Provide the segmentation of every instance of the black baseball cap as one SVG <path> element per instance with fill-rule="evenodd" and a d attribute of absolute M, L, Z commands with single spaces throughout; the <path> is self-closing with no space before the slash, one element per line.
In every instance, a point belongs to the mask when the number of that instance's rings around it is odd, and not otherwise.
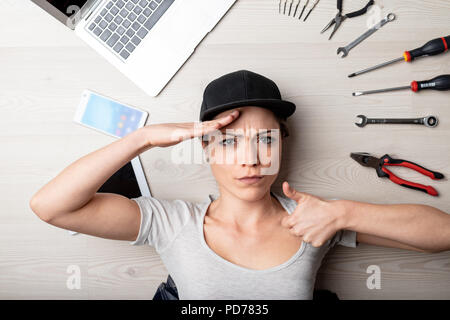
<path fill-rule="evenodd" d="M 259 74 L 246 70 L 241 70 L 226 74 L 214 80 L 208 84 L 204 91 L 200 114 L 200 121 L 205 121 L 210 120 L 223 111 L 243 106 L 256 106 L 269 109 L 276 115 L 282 118 L 287 118 L 295 112 L 296 107 L 294 103 L 282 100 L 279 90 L 275 82 Z"/>

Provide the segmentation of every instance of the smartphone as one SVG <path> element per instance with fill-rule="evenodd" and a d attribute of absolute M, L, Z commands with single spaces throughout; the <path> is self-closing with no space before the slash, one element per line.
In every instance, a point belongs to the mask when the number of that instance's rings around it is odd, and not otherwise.
<path fill-rule="evenodd" d="M 144 126 L 148 116 L 148 112 L 124 104 L 99 94 L 93 92 L 89 90 L 85 90 L 82 94 L 81 100 L 74 117 L 74 121 L 82 125 L 109 135 L 117 138 L 121 138 L 143 126 Z"/>

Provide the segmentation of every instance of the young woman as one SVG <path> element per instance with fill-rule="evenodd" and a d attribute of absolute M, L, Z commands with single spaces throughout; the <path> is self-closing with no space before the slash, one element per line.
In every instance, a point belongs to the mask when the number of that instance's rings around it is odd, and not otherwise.
<path fill-rule="evenodd" d="M 289 135 L 285 121 L 295 110 L 295 104 L 282 100 L 276 84 L 263 76 L 247 71 L 238 71 L 221 77 L 210 83 L 205 90 L 199 123 L 175 123 L 148 125 L 74 162 L 38 191 L 30 201 L 31 208 L 42 220 L 55 226 L 105 238 L 130 241 L 134 244 L 148 244 L 155 247 L 176 284 L 180 299 L 312 299 L 316 273 L 326 252 L 336 244 L 352 247 L 362 243 L 426 252 L 438 252 L 450 249 L 450 215 L 430 206 L 410 204 L 380 205 L 344 200 L 327 200 L 294 190 L 286 181 L 282 184 L 284 194 L 273 193 L 270 188 L 277 177 L 281 160 L 283 140 Z M 197 136 L 201 141 L 220 191 L 219 197 L 208 195 L 200 204 L 181 200 L 167 200 L 145 197 L 130 199 L 114 194 L 95 193 L 102 184 L 121 167 L 136 156 L 154 147 L 168 147 Z M 234 155 L 226 161 L 213 161 L 225 155 Z"/>

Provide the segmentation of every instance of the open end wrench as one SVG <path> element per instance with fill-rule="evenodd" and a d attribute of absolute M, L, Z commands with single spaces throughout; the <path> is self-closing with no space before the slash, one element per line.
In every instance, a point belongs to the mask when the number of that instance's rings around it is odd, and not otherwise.
<path fill-rule="evenodd" d="M 347 56 L 350 50 L 374 33 L 383 26 L 387 23 L 395 20 L 396 16 L 392 13 L 389 13 L 388 15 L 374 26 L 368 30 L 363 34 L 355 40 L 346 46 L 345 47 L 341 47 L 337 49 L 337 54 L 343 53 L 342 58 Z"/>
<path fill-rule="evenodd" d="M 363 115 L 359 115 L 356 117 L 360 119 L 360 121 L 355 123 L 356 126 L 363 127 L 368 124 L 415 124 L 424 125 L 431 128 L 438 126 L 438 121 L 437 117 L 432 115 L 424 117 L 418 118 L 411 118 L 397 119 L 393 118 L 389 119 L 385 118 L 368 118 Z"/>

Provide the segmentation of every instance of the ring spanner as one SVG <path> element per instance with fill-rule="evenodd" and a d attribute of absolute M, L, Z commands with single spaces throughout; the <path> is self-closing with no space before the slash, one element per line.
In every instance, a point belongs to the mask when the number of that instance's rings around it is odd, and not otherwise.
<path fill-rule="evenodd" d="M 345 47 L 341 47 L 337 49 L 337 54 L 343 53 L 342 58 L 347 56 L 350 50 L 374 33 L 383 26 L 387 23 L 392 21 L 396 18 L 395 14 L 391 13 L 388 14 L 388 15 L 374 26 L 368 30 L 363 34 L 355 40 L 346 46 Z"/>
<path fill-rule="evenodd" d="M 363 115 L 359 115 L 356 117 L 360 119 L 360 121 L 355 123 L 356 126 L 363 127 L 368 124 L 415 124 L 424 125 L 432 128 L 437 126 L 438 120 L 436 116 L 429 116 L 418 118 L 395 119 L 377 118 L 368 118 Z"/>

